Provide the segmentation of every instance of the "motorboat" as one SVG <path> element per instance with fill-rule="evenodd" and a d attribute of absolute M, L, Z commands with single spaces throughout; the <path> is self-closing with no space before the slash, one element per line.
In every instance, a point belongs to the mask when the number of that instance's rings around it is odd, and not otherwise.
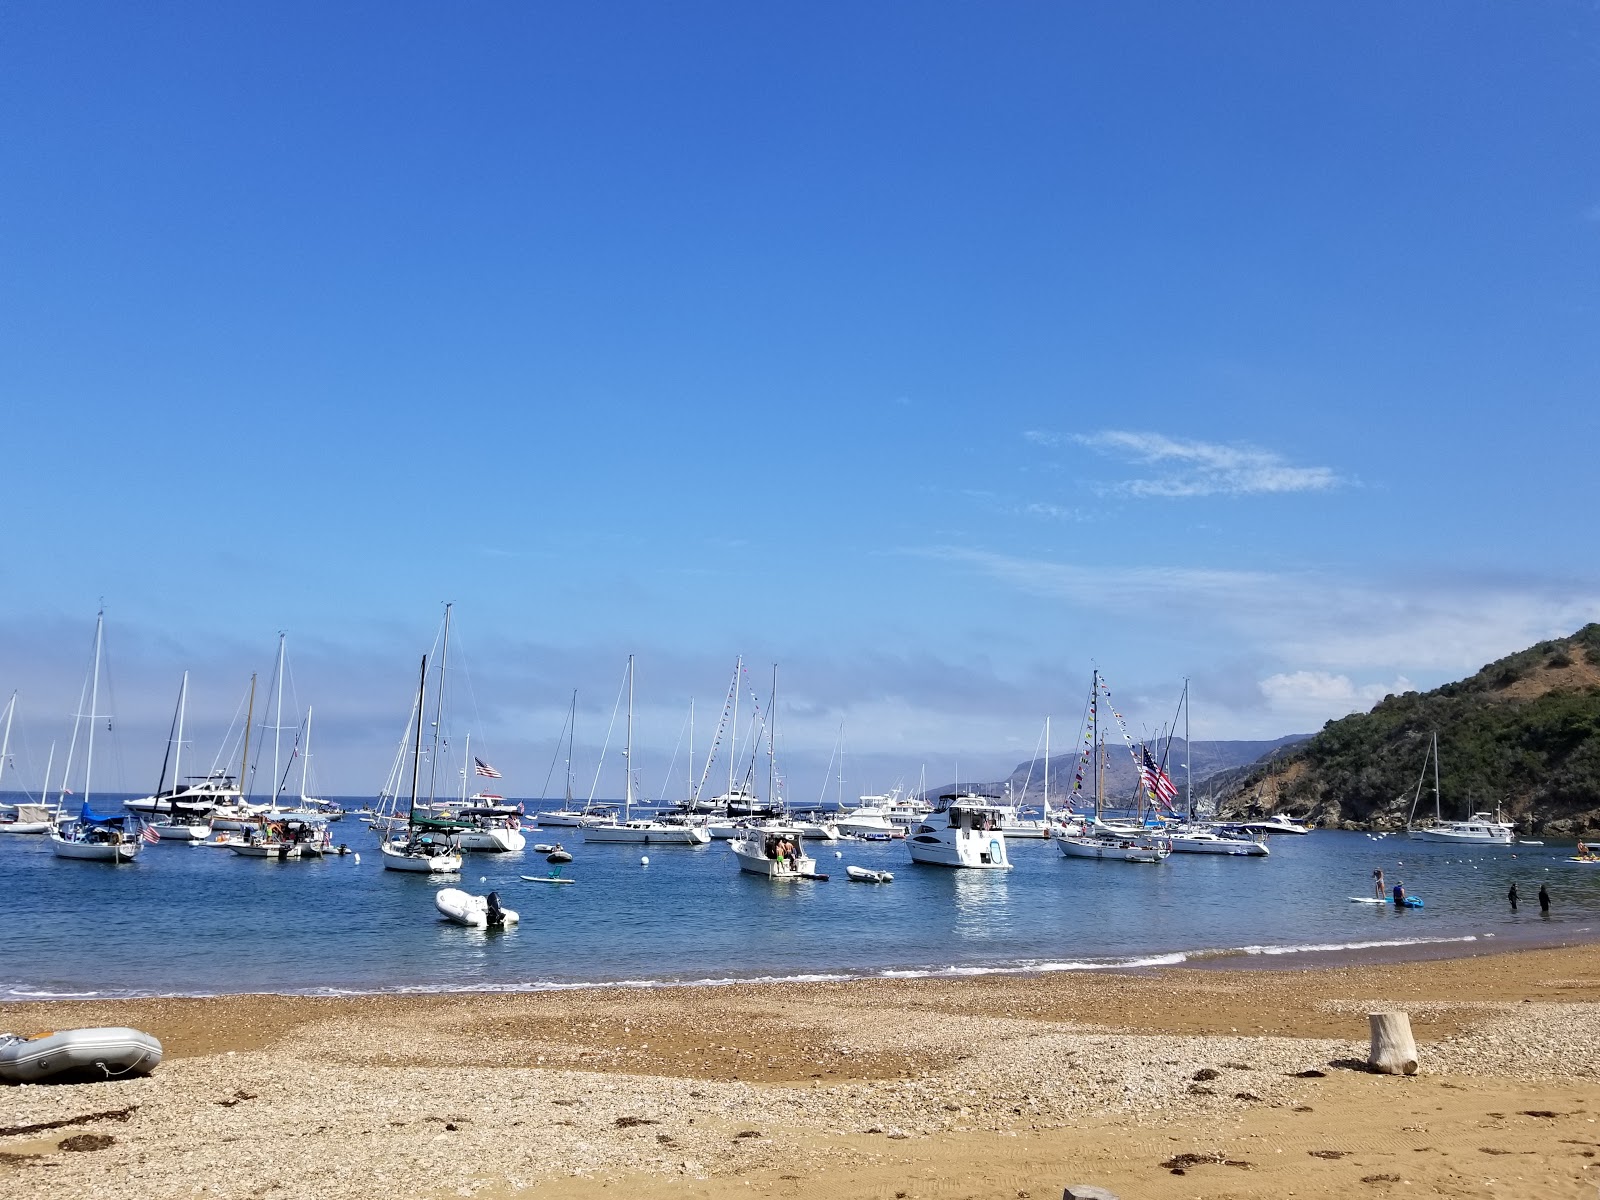
<path fill-rule="evenodd" d="M 161 1061 L 163 1052 L 160 1041 L 148 1033 L 128 1027 L 97 1027 L 42 1033 L 27 1037 L 6 1033 L 0 1035 L 0 1079 L 17 1084 L 77 1080 L 99 1082 L 124 1076 L 149 1074 Z"/>
<path fill-rule="evenodd" d="M 153 831 L 160 840 L 202 842 L 211 836 L 213 828 L 210 818 L 198 815 L 179 815 L 164 818 L 157 818 L 147 822 L 147 827 Z"/>
<path fill-rule="evenodd" d="M 1274 814 L 1269 817 L 1238 822 L 1238 826 L 1246 831 L 1255 833 L 1307 835 L 1312 831 L 1310 826 L 1298 822 L 1284 814 Z"/>
<path fill-rule="evenodd" d="M 805 853 L 799 829 L 791 823 L 769 822 L 750 826 L 742 836 L 731 841 L 730 846 L 741 871 L 759 875 L 772 879 L 801 879 L 818 877 L 815 860 Z"/>
<path fill-rule="evenodd" d="M 485 896 L 474 895 L 459 889 L 445 888 L 436 893 L 436 907 L 440 913 L 457 924 L 479 929 L 500 928 L 519 923 L 520 917 L 516 911 L 501 907 L 497 892 L 491 891 Z"/>
<path fill-rule="evenodd" d="M 585 843 L 624 843 L 666 845 L 706 845 L 711 841 L 711 835 L 704 825 L 675 825 L 655 820 L 636 818 L 583 827 L 581 831 Z"/>
<path fill-rule="evenodd" d="M 455 832 L 460 849 L 468 851 L 513 852 L 522 850 L 528 841 L 521 829 L 521 811 L 515 806 L 481 804 L 458 810 L 454 815 L 462 827 Z"/>
<path fill-rule="evenodd" d="M 1265 842 L 1240 834 L 1227 833 L 1204 827 L 1179 825 L 1162 830 L 1160 836 L 1168 840 L 1174 853 L 1211 854 L 1257 857 L 1267 857 L 1270 852 Z"/>
<path fill-rule="evenodd" d="M 949 799 L 947 806 L 928 815 L 913 828 L 906 841 L 912 862 L 960 868 L 1010 869 L 1005 833 L 1001 827 L 1004 807 L 981 797 L 963 795 Z"/>

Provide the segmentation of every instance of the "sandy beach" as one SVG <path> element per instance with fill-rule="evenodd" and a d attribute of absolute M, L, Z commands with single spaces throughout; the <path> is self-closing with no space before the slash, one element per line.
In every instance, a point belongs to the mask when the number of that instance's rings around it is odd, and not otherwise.
<path fill-rule="evenodd" d="M 398 1189 L 419 1196 L 671 1197 L 830 1196 L 865 1199 L 1058 1197 L 1068 1183 L 1094 1183 L 1129 1197 L 1433 1196 L 1594 1198 L 1600 1173 L 1600 947 L 1580 946 L 1417 962 L 1291 970 L 1163 970 L 706 988 L 326 998 L 260 996 L 0 1005 L 0 1028 L 23 1033 L 101 1024 L 132 1024 L 162 1038 L 167 1058 L 150 1078 L 92 1084 L 0 1088 L 0 1188 L 8 1197 L 359 1197 Z M 1422 1071 L 1411 1079 L 1365 1073 L 1367 1011 L 1405 1009 L 1421 1044 Z"/>

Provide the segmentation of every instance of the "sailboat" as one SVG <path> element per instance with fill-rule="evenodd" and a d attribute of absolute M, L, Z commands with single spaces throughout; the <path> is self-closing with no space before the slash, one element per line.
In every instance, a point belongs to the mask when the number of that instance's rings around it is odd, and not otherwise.
<path fill-rule="evenodd" d="M 56 823 L 48 805 L 48 784 L 55 748 L 53 743 L 45 771 L 45 785 L 40 797 L 40 803 L 0 804 L 0 833 L 19 835 L 41 835 L 50 831 Z M 0 740 L 0 780 L 3 780 L 10 756 L 10 741 L 18 694 L 15 690 L 5 708 L 5 728 Z"/>
<path fill-rule="evenodd" d="M 1466 820 L 1447 820 L 1442 818 L 1440 807 L 1438 736 L 1434 730 L 1417 785 L 1407 826 L 1408 837 L 1415 840 L 1454 843 L 1509 846 L 1515 843 L 1515 826 L 1502 820 L 1498 811 L 1492 815 L 1485 812 L 1472 813 Z M 1415 821 L 1415 814 L 1431 762 L 1435 813 L 1432 820 Z"/>
<path fill-rule="evenodd" d="M 632 815 L 634 784 L 631 758 L 634 690 L 634 655 L 628 657 L 627 682 L 628 701 L 626 742 L 624 752 L 626 781 L 623 811 L 620 820 L 614 816 L 609 820 L 582 828 L 584 842 L 672 845 L 702 845 L 710 843 L 710 835 L 701 824 L 672 824 L 652 819 L 636 819 Z"/>
<path fill-rule="evenodd" d="M 582 809 L 576 808 L 573 792 L 572 758 L 575 734 L 576 701 L 577 693 L 575 688 L 572 697 L 568 717 L 564 731 L 567 742 L 565 765 L 565 796 L 563 808 L 536 813 L 535 822 L 541 827 L 579 828 L 602 823 L 614 815 L 614 807 L 609 805 L 597 806 L 586 804 Z M 557 753 L 561 749 L 558 738 Z"/>
<path fill-rule="evenodd" d="M 1075 789 L 1081 785 L 1085 761 L 1092 753 L 1094 765 L 1095 810 L 1090 830 L 1082 834 L 1060 833 L 1053 839 L 1063 857 L 1103 859 L 1142 863 L 1161 863 L 1172 854 L 1172 842 L 1142 830 L 1105 824 L 1102 820 L 1104 796 L 1104 744 L 1098 723 L 1099 701 L 1103 689 L 1097 668 L 1094 673 L 1090 702 L 1091 729 L 1083 755 L 1080 759 Z"/>
<path fill-rule="evenodd" d="M 78 816 L 64 830 L 52 829 L 49 834 L 53 851 L 58 857 L 84 860 L 124 863 L 133 861 L 145 844 L 145 838 L 131 828 L 130 818 L 124 813 L 105 814 L 92 807 L 92 775 L 96 726 L 100 719 L 110 719 L 97 711 L 103 642 L 103 610 L 97 615 L 91 675 L 80 698 L 58 802 L 65 796 L 80 725 L 87 720 L 88 728 L 82 799 Z M 85 692 L 88 699 L 88 712 L 82 710 Z"/>
<path fill-rule="evenodd" d="M 392 841 L 387 839 L 380 842 L 383 866 L 392 870 L 430 874 L 460 872 L 463 858 L 448 831 L 422 827 L 417 816 L 418 789 L 422 751 L 422 723 L 427 674 L 427 655 L 421 659 L 421 671 L 417 698 L 410 801 L 406 837 Z"/>
<path fill-rule="evenodd" d="M 181 807 L 174 794 L 165 796 L 168 810 L 164 820 L 158 814 L 150 820 L 148 826 L 161 840 L 188 841 L 203 841 L 211 835 L 212 825 L 207 810 L 185 805 Z M 183 675 L 169 739 L 155 795 L 161 798 L 166 780 L 166 770 L 169 758 L 173 758 L 174 793 L 177 789 L 176 780 L 181 777 L 183 734 L 188 676 L 187 670 Z"/>

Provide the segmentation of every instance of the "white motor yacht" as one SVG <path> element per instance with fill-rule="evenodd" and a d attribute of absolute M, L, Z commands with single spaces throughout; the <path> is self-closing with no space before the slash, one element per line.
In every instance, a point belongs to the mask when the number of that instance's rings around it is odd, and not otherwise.
<path fill-rule="evenodd" d="M 1300 823 L 1283 814 L 1274 814 L 1269 817 L 1256 820 L 1249 820 L 1239 823 L 1239 827 L 1250 832 L 1272 834 L 1278 833 L 1304 835 L 1311 833 L 1311 827 Z"/>
<path fill-rule="evenodd" d="M 1237 856 L 1260 857 L 1268 856 L 1270 852 L 1265 842 L 1242 835 L 1225 833 L 1204 827 L 1176 826 L 1164 831 L 1162 835 L 1169 841 L 1174 853 L 1215 854 Z"/>
<path fill-rule="evenodd" d="M 1007 855 L 1006 836 L 1001 827 L 1003 807 L 975 797 L 958 797 L 950 801 L 947 807 L 929 814 L 913 828 L 906 841 L 912 862 L 960 868 L 1008 869 L 1012 866 Z"/>
<path fill-rule="evenodd" d="M 771 879 L 802 879 L 817 876 L 815 860 L 805 854 L 800 830 L 794 823 L 770 822 L 748 826 L 730 845 L 741 871 L 764 876 Z"/>

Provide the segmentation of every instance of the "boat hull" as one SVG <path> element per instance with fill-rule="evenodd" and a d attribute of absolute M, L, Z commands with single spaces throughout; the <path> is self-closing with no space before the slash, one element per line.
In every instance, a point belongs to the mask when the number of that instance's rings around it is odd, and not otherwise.
<path fill-rule="evenodd" d="M 386 869 L 412 873 L 433 874 L 444 874 L 460 872 L 462 865 L 462 856 L 458 853 L 443 853 L 432 855 L 411 854 L 385 843 L 380 846 L 383 865 Z"/>
<path fill-rule="evenodd" d="M 51 838 L 52 849 L 58 857 L 71 859 L 117 863 L 131 863 L 137 856 L 144 843 L 140 840 L 130 840 L 116 843 L 102 842 L 77 842 L 52 833 Z"/>
<path fill-rule="evenodd" d="M 741 871 L 776 880 L 799 879 L 817 874 L 815 860 L 807 856 L 777 860 L 764 857 L 759 847 L 752 848 L 736 840 L 731 847 Z"/>
<path fill-rule="evenodd" d="M 467 851 L 492 852 L 517 852 L 526 847 L 526 836 L 518 829 L 504 827 L 500 828 L 462 830 L 455 837 L 461 849 Z"/>
<path fill-rule="evenodd" d="M 1063 837 L 1056 840 L 1056 844 L 1063 857 L 1096 859 L 1153 864 L 1163 862 L 1172 851 L 1165 845 L 1115 841 L 1093 838 Z"/>
<path fill-rule="evenodd" d="M 302 854 L 302 846 L 289 843 L 242 843 L 228 846 L 234 853 L 244 857 L 267 859 L 282 861 L 301 858 Z"/>
<path fill-rule="evenodd" d="M 710 843 L 711 835 L 702 826 L 671 826 L 648 822 L 630 822 L 617 825 L 601 825 L 584 827 L 582 831 L 585 843 L 647 844 L 652 845 L 704 845 Z"/>
<path fill-rule="evenodd" d="M 1456 830 L 1447 828 L 1411 829 L 1407 835 L 1409 839 L 1421 841 L 1463 844 L 1512 846 L 1515 842 L 1514 831 L 1509 829 L 1480 831 Z"/>

